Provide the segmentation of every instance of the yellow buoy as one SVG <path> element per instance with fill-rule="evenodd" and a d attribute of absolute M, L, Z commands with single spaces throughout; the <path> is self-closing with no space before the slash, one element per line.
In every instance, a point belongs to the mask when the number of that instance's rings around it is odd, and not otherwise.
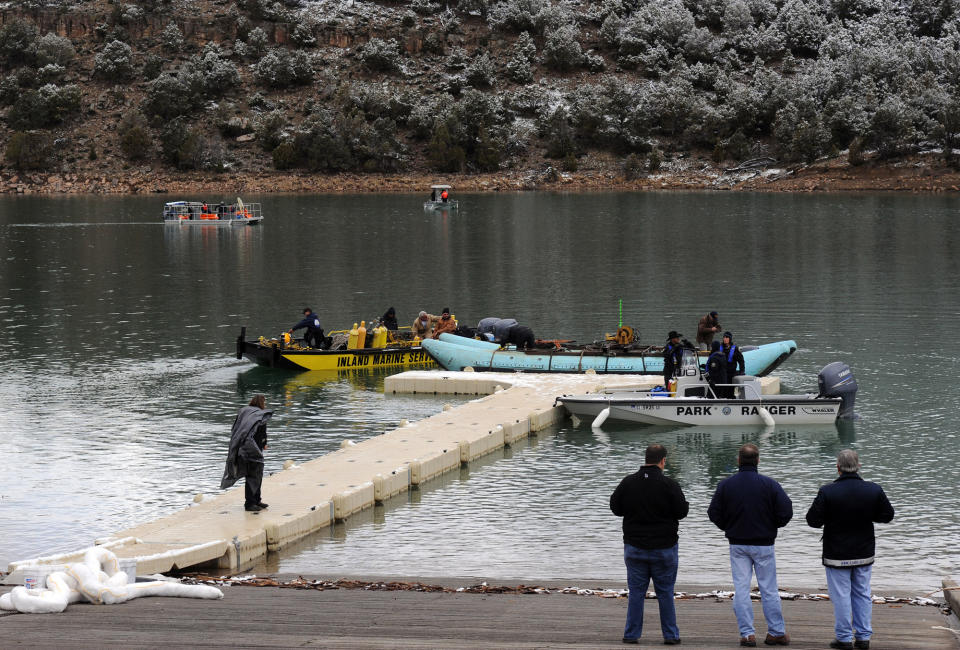
<path fill-rule="evenodd" d="M 359 333 L 357 323 L 354 323 L 349 333 L 347 348 L 349 350 L 357 349 L 358 335 Z"/>

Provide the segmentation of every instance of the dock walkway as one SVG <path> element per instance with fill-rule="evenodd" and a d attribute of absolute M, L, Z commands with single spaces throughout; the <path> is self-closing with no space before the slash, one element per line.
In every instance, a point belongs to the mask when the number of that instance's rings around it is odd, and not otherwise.
<path fill-rule="evenodd" d="M 576 375 L 410 371 L 385 379 L 386 393 L 464 394 L 486 396 L 434 415 L 265 477 L 262 491 L 269 496 L 270 509 L 253 514 L 243 511 L 243 487 L 230 490 L 159 519 L 117 533 L 105 541 L 120 558 L 136 558 L 139 576 L 206 564 L 227 571 L 247 568 L 269 551 L 277 551 L 314 532 L 478 458 L 561 421 L 564 409 L 554 406 L 555 396 L 610 388 L 649 387 L 661 383 L 660 376 L 580 374 Z M 80 560 L 81 552 L 11 563 L 8 582 L 18 582 L 18 569 L 29 563 L 55 564 Z M 777 378 L 763 378 L 765 393 L 780 392 Z"/>
<path fill-rule="evenodd" d="M 224 586 L 225 599 L 216 601 L 164 598 L 145 598 L 114 606 L 71 605 L 64 613 L 53 615 L 0 614 L 0 638 L 5 646 L 92 648 L 111 647 L 231 647 L 416 648 L 620 648 L 627 600 L 573 595 L 486 595 L 455 593 L 384 592 L 355 590 L 312 591 L 264 587 Z M 872 650 L 956 650 L 959 646 L 953 632 L 936 628 L 950 625 L 950 619 L 934 607 L 878 605 L 874 606 Z M 713 650 L 739 647 L 736 623 L 729 601 L 681 600 L 676 603 L 682 646 L 688 650 Z M 825 649 L 833 638 L 832 604 L 825 601 L 783 601 L 783 609 L 792 649 Z M 643 636 L 639 647 L 662 647 L 656 600 L 646 600 Z M 759 603 L 754 604 L 761 649 L 765 629 Z"/>

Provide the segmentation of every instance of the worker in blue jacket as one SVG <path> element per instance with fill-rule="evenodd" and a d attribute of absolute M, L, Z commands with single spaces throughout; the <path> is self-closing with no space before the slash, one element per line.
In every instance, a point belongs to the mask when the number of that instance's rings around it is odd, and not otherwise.
<path fill-rule="evenodd" d="M 727 383 L 734 383 L 734 377 L 745 374 L 745 361 L 742 353 L 737 345 L 732 342 L 733 336 L 730 331 L 725 331 L 723 335 L 721 348 L 726 364 Z M 730 387 L 723 391 L 723 396 L 731 398 L 734 397 L 734 389 Z"/>
<path fill-rule="evenodd" d="M 756 445 L 749 443 L 742 445 L 738 454 L 738 472 L 719 482 L 708 509 L 708 518 L 719 528 L 723 530 L 728 541 L 731 570 L 735 591 L 733 605 L 740 636 L 740 645 L 744 647 L 757 647 L 750 591 L 751 575 L 755 574 L 761 597 L 762 608 L 767 626 L 766 645 L 789 645 L 789 638 L 785 628 L 776 576 L 775 541 L 778 529 L 786 526 L 793 516 L 792 502 L 777 481 L 758 472 L 759 451 Z"/>
<path fill-rule="evenodd" d="M 304 341 L 307 345 L 320 349 L 324 339 L 324 331 L 321 327 L 318 316 L 314 314 L 309 307 L 303 309 L 304 318 L 299 322 L 287 331 L 292 334 L 296 330 L 306 328 L 304 336 Z"/>

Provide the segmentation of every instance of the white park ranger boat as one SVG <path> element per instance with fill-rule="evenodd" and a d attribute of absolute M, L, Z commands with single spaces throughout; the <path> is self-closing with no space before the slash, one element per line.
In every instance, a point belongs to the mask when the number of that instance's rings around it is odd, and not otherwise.
<path fill-rule="evenodd" d="M 840 362 L 831 363 L 823 368 L 818 376 L 819 394 L 762 395 L 760 380 L 753 376 L 737 376 L 732 384 L 712 385 L 703 377 L 694 357 L 685 357 L 670 391 L 617 391 L 558 397 L 557 402 L 563 405 L 570 414 L 580 419 L 593 419 L 593 426 L 600 427 L 607 419 L 649 425 L 763 425 L 786 424 L 794 425 L 831 423 L 840 418 L 852 418 L 857 384 L 849 366 Z M 724 393 L 732 392 L 732 396 L 717 397 L 717 392 Z"/>

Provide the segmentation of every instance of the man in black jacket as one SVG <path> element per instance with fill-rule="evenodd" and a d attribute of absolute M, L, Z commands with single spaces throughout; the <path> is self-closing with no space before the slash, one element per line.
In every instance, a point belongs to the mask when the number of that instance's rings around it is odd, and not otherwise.
<path fill-rule="evenodd" d="M 659 444 L 651 444 L 646 448 L 645 463 L 639 471 L 624 478 L 611 495 L 610 508 L 615 515 L 623 518 L 624 559 L 627 570 L 629 594 L 626 623 L 623 638 L 624 643 L 638 643 L 642 631 L 644 600 L 648 585 L 652 578 L 658 601 L 661 627 L 665 645 L 680 644 L 674 602 L 674 589 L 678 566 L 678 521 L 688 515 L 689 505 L 676 481 L 664 476 L 666 448 Z"/>
<path fill-rule="evenodd" d="M 675 331 L 669 331 L 663 352 L 664 364 L 663 368 L 664 384 L 665 389 L 669 391 L 669 382 L 673 377 L 675 372 L 680 366 L 682 362 L 682 347 L 680 339 L 683 335 Z"/>
<path fill-rule="evenodd" d="M 741 647 L 756 647 L 756 641 L 750 590 L 752 574 L 756 574 L 757 581 L 768 631 L 764 643 L 768 645 L 789 645 L 789 637 L 786 633 L 777 583 L 774 544 L 778 529 L 787 525 L 793 514 L 791 501 L 777 481 L 758 472 L 759 451 L 756 445 L 748 443 L 741 447 L 738 454 L 738 473 L 719 482 L 708 509 L 709 519 L 725 532 L 730 544 L 730 563 L 735 592 L 733 607 L 738 623 Z"/>
<path fill-rule="evenodd" d="M 708 381 L 716 396 L 721 398 L 721 392 L 725 387 L 720 385 L 728 383 L 727 378 L 726 361 L 720 349 L 721 345 L 719 341 L 713 341 L 711 344 L 711 352 L 705 364 L 706 372 Z"/>
<path fill-rule="evenodd" d="M 856 451 L 846 449 L 837 455 L 837 469 L 839 476 L 834 482 L 821 487 L 806 516 L 808 525 L 817 528 L 823 527 L 823 550 L 822 557 L 835 616 L 835 640 L 829 644 L 831 648 L 867 650 L 872 634 L 872 604 L 870 584 L 875 551 L 874 523 L 888 523 L 894 518 L 894 510 L 881 487 L 875 483 L 864 481 L 858 474 L 860 466 Z"/>
<path fill-rule="evenodd" d="M 264 459 L 263 452 L 267 447 L 267 435 L 266 426 L 274 412 L 265 410 L 265 397 L 261 393 L 253 396 L 248 406 L 242 408 L 238 414 L 232 427 L 227 459 L 220 487 L 224 489 L 232 486 L 240 478 L 245 478 L 245 511 L 257 512 L 269 506 L 261 500 L 261 488 L 263 477 Z"/>
<path fill-rule="evenodd" d="M 394 331 L 399 329 L 395 308 L 391 306 L 388 309 L 381 318 L 381 324 L 389 330 Z"/>
<path fill-rule="evenodd" d="M 731 332 L 727 331 L 723 333 L 721 349 L 725 359 L 727 368 L 726 374 L 728 383 L 734 383 L 734 377 L 745 374 L 745 361 L 742 353 L 739 348 L 732 340 L 733 336 Z M 727 387 L 724 392 L 726 397 L 730 398 L 734 398 L 734 387 Z"/>
<path fill-rule="evenodd" d="M 320 324 L 318 316 L 312 312 L 311 308 L 304 308 L 303 311 L 304 318 L 287 331 L 292 334 L 296 330 L 306 328 L 304 338 L 304 342 L 308 345 L 319 349 L 322 345 L 324 337 L 324 332 Z"/>

